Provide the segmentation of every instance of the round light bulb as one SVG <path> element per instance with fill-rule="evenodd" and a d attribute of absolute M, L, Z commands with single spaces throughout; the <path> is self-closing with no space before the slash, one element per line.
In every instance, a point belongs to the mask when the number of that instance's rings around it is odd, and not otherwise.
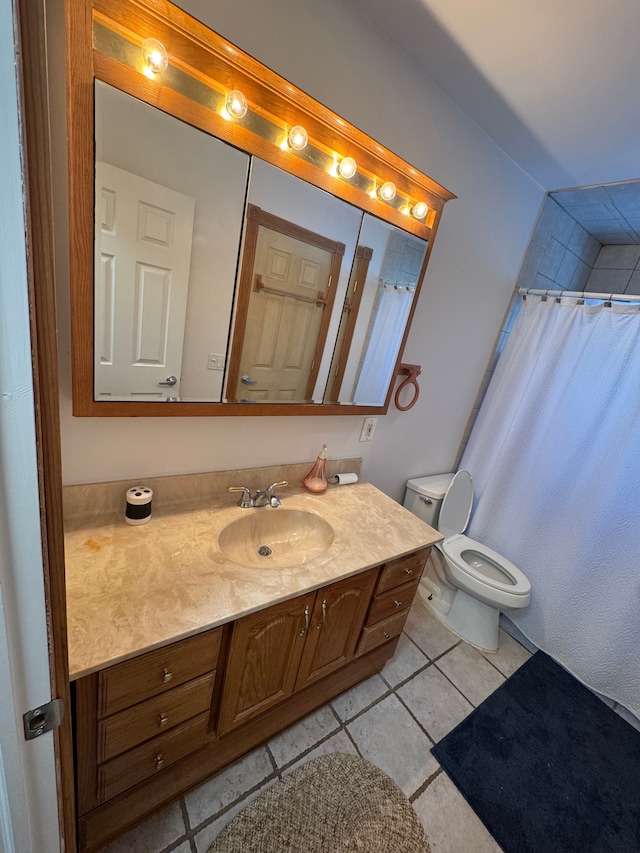
<path fill-rule="evenodd" d="M 151 38 L 144 40 L 141 47 L 144 61 L 148 69 L 155 74 L 159 74 L 166 70 L 169 64 L 168 55 L 164 46 L 160 41 Z"/>
<path fill-rule="evenodd" d="M 414 217 L 418 219 L 424 219 L 429 209 L 426 203 L 422 202 L 417 202 L 413 207 L 411 212 Z"/>
<path fill-rule="evenodd" d="M 302 150 L 308 145 L 308 134 L 305 128 L 299 125 L 292 127 L 288 135 L 288 143 L 291 148 L 295 150 Z"/>
<path fill-rule="evenodd" d="M 392 201 L 396 195 L 396 186 L 393 182 L 390 181 L 383 183 L 378 192 L 381 199 L 388 202 Z"/>
<path fill-rule="evenodd" d="M 226 101 L 226 110 L 233 118 L 241 118 L 245 116 L 247 112 L 248 106 L 246 98 L 243 93 L 238 90 L 233 90 L 228 95 Z"/>
<path fill-rule="evenodd" d="M 357 166 L 355 159 L 351 157 L 346 157 L 339 162 L 338 171 L 341 176 L 346 179 L 351 179 L 356 174 Z"/>

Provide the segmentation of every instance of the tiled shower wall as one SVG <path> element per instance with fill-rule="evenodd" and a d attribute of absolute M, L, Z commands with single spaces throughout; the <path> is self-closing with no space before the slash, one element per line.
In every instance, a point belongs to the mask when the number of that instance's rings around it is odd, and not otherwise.
<path fill-rule="evenodd" d="M 525 254 L 515 288 L 557 289 L 583 291 L 591 275 L 601 248 L 600 242 L 593 237 L 562 208 L 548 195 L 544 202 Z"/>
<path fill-rule="evenodd" d="M 584 289 L 590 292 L 625 294 L 640 294 L 640 245 L 606 245 L 601 248 L 596 260 L 595 264 Z"/>

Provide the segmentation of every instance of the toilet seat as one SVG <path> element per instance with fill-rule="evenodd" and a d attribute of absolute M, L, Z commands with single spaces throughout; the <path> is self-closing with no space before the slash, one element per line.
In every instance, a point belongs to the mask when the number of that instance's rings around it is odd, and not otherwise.
<path fill-rule="evenodd" d="M 436 545 L 444 555 L 455 583 L 485 601 L 512 607 L 523 607 L 529 602 L 531 588 L 529 580 L 518 568 L 502 555 L 487 546 L 464 535 L 470 516 L 473 502 L 473 485 L 470 473 L 464 469 L 455 474 L 444 497 L 440 512 L 438 529 L 445 536 L 444 541 Z"/>
<path fill-rule="evenodd" d="M 439 544 L 443 553 L 455 566 L 462 575 L 475 580 L 500 592 L 515 596 L 530 594 L 531 588 L 528 578 L 512 563 L 502 555 L 485 545 L 462 534 L 458 534 L 448 538 Z M 496 576 L 501 574 L 506 576 L 504 581 L 486 572 L 493 570 Z M 484 562 L 484 566 L 473 565 L 474 554 L 477 561 Z"/>

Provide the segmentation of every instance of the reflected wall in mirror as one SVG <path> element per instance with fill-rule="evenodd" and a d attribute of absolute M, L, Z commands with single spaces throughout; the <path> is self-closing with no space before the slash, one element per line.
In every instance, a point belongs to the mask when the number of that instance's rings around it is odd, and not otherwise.
<path fill-rule="evenodd" d="M 67 0 L 68 100 L 73 411 L 76 416 L 154 416 L 383 413 L 387 409 L 416 299 L 391 333 L 380 325 L 387 313 L 383 293 L 367 288 L 347 295 L 347 286 L 370 276 L 359 267 L 370 248 L 369 267 L 384 263 L 373 240 L 359 234 L 362 219 L 391 225 L 429 246 L 414 292 L 417 296 L 445 203 L 456 196 L 169 2 L 150 0 Z M 263 263 L 272 264 L 270 274 L 283 275 L 283 246 L 278 263 L 256 256 L 245 266 L 250 288 L 239 288 L 239 260 L 250 224 L 245 212 L 254 207 L 289 223 L 297 244 L 332 243 L 326 263 L 298 252 L 299 278 L 290 296 L 269 293 Z M 245 344 L 255 350 L 248 375 L 270 361 L 302 376 L 295 386 L 278 379 L 279 391 L 240 397 Z M 145 66 L 140 45 L 151 36 L 166 45 L 170 64 L 162 71 Z M 271 337 L 264 337 L 265 325 L 247 316 L 255 298 L 271 297 Z M 276 326 L 273 299 L 280 298 L 280 324 L 302 306 L 317 303 L 313 323 L 298 310 L 296 319 Z M 225 107 L 232 90 L 242 92 L 248 111 L 234 117 Z M 308 144 L 301 150 L 287 143 L 290 129 L 302 124 Z M 383 199 L 378 192 L 384 184 L 397 186 L 397 195 Z M 310 304 L 293 298 L 313 289 L 316 297 Z M 276 328 L 290 333 L 277 357 L 272 343 L 286 339 Z M 341 172 L 341 161 L 355 163 L 355 172 Z M 299 194 L 298 210 L 289 204 Z M 257 400 L 252 406 L 237 400 Z"/>

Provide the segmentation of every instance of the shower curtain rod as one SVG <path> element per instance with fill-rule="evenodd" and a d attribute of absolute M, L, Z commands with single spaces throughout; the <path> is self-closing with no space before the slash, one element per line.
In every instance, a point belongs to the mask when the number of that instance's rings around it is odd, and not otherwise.
<path fill-rule="evenodd" d="M 602 299 L 608 301 L 640 301 L 640 295 L 607 293 L 579 292 L 564 290 L 550 290 L 527 288 L 520 287 L 517 292 L 523 295 L 560 297 L 564 296 L 581 299 Z"/>

